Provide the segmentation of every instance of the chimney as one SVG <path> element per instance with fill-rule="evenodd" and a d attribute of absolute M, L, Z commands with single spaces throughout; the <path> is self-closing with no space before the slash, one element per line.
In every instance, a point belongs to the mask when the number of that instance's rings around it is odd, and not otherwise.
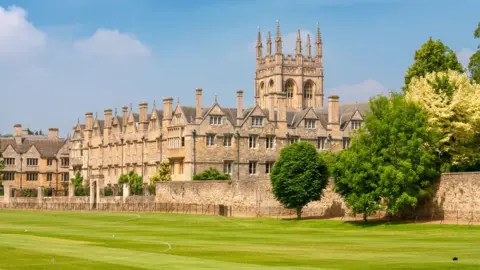
<path fill-rule="evenodd" d="M 122 109 L 122 125 L 125 126 L 127 125 L 128 119 L 128 108 L 127 106 L 123 106 Z"/>
<path fill-rule="evenodd" d="M 88 112 L 86 113 L 85 114 L 85 130 L 92 130 L 93 128 L 93 114 L 92 112 Z"/>
<path fill-rule="evenodd" d="M 340 115 L 339 108 L 339 97 L 335 95 L 332 95 L 328 97 L 328 122 L 329 126 L 331 124 L 338 125 L 339 123 L 339 113 Z"/>
<path fill-rule="evenodd" d="M 202 107 L 202 88 L 197 88 L 196 91 L 196 123 L 199 124 L 203 116 Z"/>
<path fill-rule="evenodd" d="M 164 120 L 171 120 L 172 118 L 172 108 L 173 98 L 171 97 L 166 97 L 168 98 L 164 98 L 163 101 L 164 105 L 162 106 L 164 107 L 163 114 L 164 114 L 163 117 Z"/>
<path fill-rule="evenodd" d="M 58 139 L 58 137 L 59 129 L 57 128 L 49 128 L 48 131 L 48 138 L 51 139 Z"/>
<path fill-rule="evenodd" d="M 269 102 L 268 106 L 269 116 L 269 120 L 273 122 L 274 121 L 275 121 L 274 117 L 275 111 L 275 99 L 274 95 L 269 95 Z"/>
<path fill-rule="evenodd" d="M 142 131 L 146 131 L 148 126 L 148 116 L 147 118 L 148 110 L 148 104 L 147 102 L 143 102 L 139 104 L 139 130 Z"/>
<path fill-rule="evenodd" d="M 240 125 L 240 121 L 238 120 L 241 120 L 243 116 L 243 92 L 242 90 L 238 90 L 237 93 L 237 125 Z"/>
<path fill-rule="evenodd" d="M 284 93 L 280 93 L 282 94 L 278 94 L 278 117 L 277 121 L 282 122 L 286 122 L 286 94 Z"/>
<path fill-rule="evenodd" d="M 22 144 L 22 125 L 20 124 L 15 124 L 14 127 L 14 137 L 17 145 L 18 144 Z"/>
<path fill-rule="evenodd" d="M 105 109 L 104 112 L 104 128 L 111 128 L 112 126 L 112 110 L 110 109 Z"/>

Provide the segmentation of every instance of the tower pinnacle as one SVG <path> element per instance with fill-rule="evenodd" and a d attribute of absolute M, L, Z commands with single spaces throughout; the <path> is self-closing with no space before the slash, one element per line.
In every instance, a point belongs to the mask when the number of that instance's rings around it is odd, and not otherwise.
<path fill-rule="evenodd" d="M 310 35 L 308 34 L 307 33 L 306 49 L 306 55 L 307 57 L 311 57 L 311 50 Z"/>
<path fill-rule="evenodd" d="M 272 52 L 271 47 L 272 49 L 271 33 L 272 32 L 268 31 L 267 42 L 266 41 L 267 46 L 266 50 L 267 49 L 266 55 L 269 56 L 270 56 Z"/>
<path fill-rule="evenodd" d="M 299 28 L 297 32 L 296 49 L 296 53 L 297 55 L 301 55 L 302 54 L 301 39 L 301 35 L 300 30 Z"/>
<path fill-rule="evenodd" d="M 256 43 L 257 55 L 257 59 L 261 58 L 262 56 L 262 48 L 263 48 L 262 44 L 262 40 L 261 35 L 260 26 L 258 26 L 257 45 Z"/>
<path fill-rule="evenodd" d="M 316 55 L 317 57 L 321 57 L 322 55 L 322 42 L 320 28 L 319 24 L 317 22 L 317 28 L 316 45 Z"/>
<path fill-rule="evenodd" d="M 282 41 L 280 29 L 280 24 L 279 20 L 277 20 L 276 37 L 275 41 L 276 43 L 276 54 L 282 54 Z"/>

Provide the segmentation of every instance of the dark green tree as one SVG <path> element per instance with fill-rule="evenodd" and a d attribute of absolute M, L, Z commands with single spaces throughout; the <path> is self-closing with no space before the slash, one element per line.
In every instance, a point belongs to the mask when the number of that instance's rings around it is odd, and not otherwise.
<path fill-rule="evenodd" d="M 471 77 L 472 80 L 480 84 L 480 45 L 478 45 L 477 50 L 470 58 L 470 61 L 468 67 Z M 480 21 L 475 31 L 474 32 L 474 38 L 476 39 L 480 39 Z"/>
<path fill-rule="evenodd" d="M 75 196 L 88 196 L 89 194 L 89 185 L 85 185 L 83 181 L 83 176 L 79 173 L 81 172 L 77 172 L 75 175 L 75 177 L 71 179 L 72 184 L 74 185 L 74 190 Z"/>
<path fill-rule="evenodd" d="M 296 209 L 297 217 L 300 220 L 303 207 L 312 201 L 320 200 L 322 191 L 328 185 L 328 176 L 329 174 L 325 159 L 321 158 L 313 145 L 307 142 L 298 142 L 285 147 L 281 151 L 279 160 L 274 165 L 271 175 L 271 179 L 273 194 L 279 202 L 287 208 Z"/>
<path fill-rule="evenodd" d="M 137 173 L 132 170 L 127 174 L 121 174 L 118 180 L 118 185 L 129 184 L 131 192 L 134 195 L 141 195 L 143 191 L 143 177 L 138 175 Z"/>
<path fill-rule="evenodd" d="M 414 59 L 414 63 L 408 69 L 404 79 L 405 83 L 403 90 L 407 91 L 408 86 L 413 77 L 421 77 L 428 73 L 452 70 L 462 72 L 466 71 L 464 69 L 458 60 L 455 52 L 445 45 L 439 40 L 434 41 L 431 37 L 415 52 Z"/>
<path fill-rule="evenodd" d="M 370 100 L 370 108 L 365 114 L 365 122 L 352 140 L 351 147 L 341 154 L 335 172 L 335 190 L 342 195 L 353 210 L 358 213 L 365 213 L 364 218 L 377 210 L 380 205 L 380 198 L 382 198 L 388 214 L 392 215 L 400 212 L 407 207 L 415 207 L 418 203 L 432 194 L 432 185 L 438 178 L 440 174 L 440 160 L 438 152 L 439 135 L 432 130 L 428 129 L 428 114 L 415 104 L 407 102 L 403 95 L 394 93 L 391 99 L 382 96 Z"/>
<path fill-rule="evenodd" d="M 193 176 L 193 180 L 230 180 L 230 174 L 220 173 L 218 169 L 214 167 L 210 167 L 209 169 L 202 172 L 203 173 L 196 174 Z"/>

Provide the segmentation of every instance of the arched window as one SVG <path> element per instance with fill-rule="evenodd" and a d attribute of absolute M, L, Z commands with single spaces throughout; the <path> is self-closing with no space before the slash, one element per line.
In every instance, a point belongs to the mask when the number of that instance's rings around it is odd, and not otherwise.
<path fill-rule="evenodd" d="M 314 85 L 312 81 L 307 81 L 304 86 L 303 99 L 304 97 L 304 105 L 305 107 L 309 107 L 313 106 L 313 99 Z"/>
<path fill-rule="evenodd" d="M 296 87 L 294 80 L 288 79 L 285 85 L 284 91 L 286 94 L 286 102 L 287 107 L 293 107 L 293 98 Z"/>
<path fill-rule="evenodd" d="M 269 93 L 275 91 L 273 90 L 274 86 L 274 81 L 271 79 L 269 82 L 268 87 L 268 91 Z"/>

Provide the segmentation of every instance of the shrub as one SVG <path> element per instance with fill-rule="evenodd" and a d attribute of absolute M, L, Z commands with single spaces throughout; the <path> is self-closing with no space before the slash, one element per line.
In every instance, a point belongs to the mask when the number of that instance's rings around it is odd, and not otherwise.
<path fill-rule="evenodd" d="M 197 174 L 196 173 L 193 177 L 193 180 L 229 180 L 231 179 L 230 174 L 228 174 L 220 173 L 217 168 L 213 167 L 208 168 L 210 169 L 204 171 L 204 172 Z"/>
<path fill-rule="evenodd" d="M 132 170 L 127 174 L 121 174 L 118 180 L 118 185 L 129 184 L 132 196 L 133 195 L 142 195 L 143 193 L 143 177 L 139 175 Z"/>

